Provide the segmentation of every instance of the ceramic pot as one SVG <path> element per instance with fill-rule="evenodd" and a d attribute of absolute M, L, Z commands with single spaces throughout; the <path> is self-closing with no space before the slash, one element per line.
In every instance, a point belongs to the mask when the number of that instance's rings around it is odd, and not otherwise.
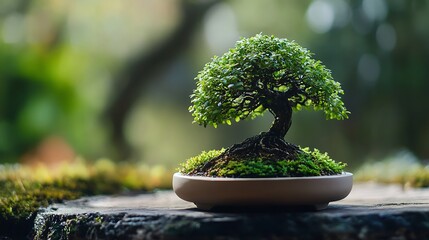
<path fill-rule="evenodd" d="M 173 188 L 178 197 L 184 200 L 192 202 L 200 209 L 204 210 L 208 210 L 218 206 L 283 206 L 287 207 L 304 206 L 310 206 L 317 210 L 325 209 L 330 202 L 339 200 L 344 198 L 351 192 L 353 181 L 353 174 L 346 172 L 342 174 L 327 176 L 301 177 L 258 178 L 229 178 L 213 177 L 191 176 L 175 173 L 173 177 Z"/>

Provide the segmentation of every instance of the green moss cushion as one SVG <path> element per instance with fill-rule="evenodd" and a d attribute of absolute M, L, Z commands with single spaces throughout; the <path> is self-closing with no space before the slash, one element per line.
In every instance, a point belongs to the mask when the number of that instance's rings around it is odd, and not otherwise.
<path fill-rule="evenodd" d="M 225 161 L 220 161 L 217 163 L 206 172 L 201 172 L 197 170 L 201 168 L 208 162 L 223 153 L 226 149 L 216 150 L 212 150 L 207 152 L 203 152 L 199 155 L 191 158 L 181 165 L 179 172 L 186 174 L 197 172 L 201 175 L 216 177 L 291 177 L 314 176 L 319 176 L 341 174 L 346 164 L 332 160 L 326 153 L 321 153 L 317 148 L 312 151 L 308 148 L 301 148 L 302 152 L 293 160 L 287 160 L 273 161 L 269 159 L 258 158 L 252 159 L 245 159 Z"/>

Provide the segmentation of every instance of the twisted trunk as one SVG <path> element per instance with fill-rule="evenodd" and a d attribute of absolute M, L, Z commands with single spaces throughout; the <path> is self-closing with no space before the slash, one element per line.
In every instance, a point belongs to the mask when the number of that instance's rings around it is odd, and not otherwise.
<path fill-rule="evenodd" d="M 292 109 L 289 103 L 286 95 L 277 95 L 269 99 L 273 101 L 263 101 L 263 105 L 274 115 L 274 121 L 269 131 L 261 133 L 259 135 L 249 138 L 242 142 L 229 147 L 225 152 L 211 160 L 199 168 L 194 170 L 190 175 L 198 175 L 209 176 L 218 170 L 219 166 L 226 164 L 231 161 L 242 161 L 260 159 L 272 162 L 283 160 L 295 160 L 297 155 L 302 152 L 299 147 L 283 140 L 291 125 Z"/>
<path fill-rule="evenodd" d="M 288 99 L 281 99 L 280 101 L 276 101 L 275 104 L 270 104 L 272 105 L 268 107 L 274 116 L 274 121 L 269 131 L 269 132 L 282 138 L 284 138 L 290 127 L 292 122 L 292 108 L 287 100 Z"/>
<path fill-rule="evenodd" d="M 218 171 L 217 166 L 220 164 L 225 164 L 231 161 L 242 161 L 260 159 L 273 162 L 283 160 L 294 160 L 301 151 L 299 147 L 293 144 L 287 142 L 277 134 L 270 132 L 263 132 L 258 135 L 249 138 L 240 143 L 230 146 L 225 152 L 206 163 L 206 164 L 190 173 L 192 175 L 210 176 L 213 171 Z"/>

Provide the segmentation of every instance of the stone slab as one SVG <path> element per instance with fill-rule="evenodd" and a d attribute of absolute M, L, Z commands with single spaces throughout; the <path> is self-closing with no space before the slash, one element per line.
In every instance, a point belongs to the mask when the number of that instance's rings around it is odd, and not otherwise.
<path fill-rule="evenodd" d="M 212 212 L 205 212 L 197 210 L 193 204 L 180 199 L 171 191 L 163 191 L 147 194 L 112 196 L 99 196 L 79 199 L 61 204 L 55 204 L 37 214 L 34 227 L 36 239 L 195 239 L 356 239 L 429 239 L 429 189 L 405 189 L 395 185 L 368 184 L 355 184 L 351 193 L 346 199 L 337 202 L 331 203 L 327 209 L 322 211 L 312 211 L 308 209 L 269 208 L 225 208 Z"/>

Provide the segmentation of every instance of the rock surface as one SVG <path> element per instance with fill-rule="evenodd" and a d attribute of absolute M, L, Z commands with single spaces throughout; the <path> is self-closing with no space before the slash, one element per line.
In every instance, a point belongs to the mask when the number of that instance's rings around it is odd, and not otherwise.
<path fill-rule="evenodd" d="M 144 194 L 128 196 L 104 196 L 85 198 L 60 204 L 56 204 L 42 211 L 37 215 L 34 227 L 36 239 L 285 239 L 429 239 L 429 189 L 411 189 L 405 190 L 398 186 L 387 186 L 371 184 L 359 184 L 354 186 L 352 192 L 346 199 L 330 204 L 326 210 L 320 211 L 312 211 L 304 209 L 267 208 L 249 209 L 219 209 L 214 212 L 204 212 L 197 210 L 193 204 L 181 200 L 171 191 L 162 191 L 151 194 Z"/>

